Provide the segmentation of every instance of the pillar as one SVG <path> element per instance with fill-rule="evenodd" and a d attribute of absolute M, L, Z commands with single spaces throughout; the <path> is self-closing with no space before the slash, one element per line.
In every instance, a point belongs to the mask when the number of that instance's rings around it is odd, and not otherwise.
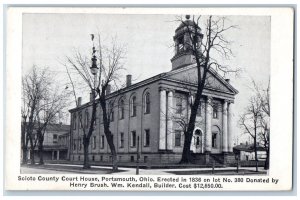
<path fill-rule="evenodd" d="M 227 112 L 228 116 L 227 114 L 228 118 L 228 128 L 227 126 L 228 134 L 228 152 L 233 152 L 233 124 L 232 126 L 233 120 L 232 121 L 233 114 L 232 109 L 233 103 L 228 103 L 228 114 Z"/>
<path fill-rule="evenodd" d="M 57 152 L 57 160 L 59 160 L 59 149 Z"/>
<path fill-rule="evenodd" d="M 224 152 L 228 152 L 228 130 L 227 126 L 228 128 L 227 111 L 227 106 L 228 102 L 226 101 L 224 101 L 223 108 L 223 121 L 222 119 L 223 125 L 222 124 L 223 130 L 223 135 L 222 140 L 223 138 L 222 147 L 222 151 Z"/>
<path fill-rule="evenodd" d="M 52 160 L 54 160 L 54 151 L 52 151 Z"/>
<path fill-rule="evenodd" d="M 172 117 L 173 113 L 172 111 L 174 110 L 173 107 L 173 91 L 169 91 L 168 94 L 168 98 L 167 116 L 168 117 L 167 124 L 167 148 L 168 150 L 172 150 L 173 148 L 173 121 Z"/>
<path fill-rule="evenodd" d="M 159 121 L 160 125 L 159 134 L 159 150 L 165 150 L 166 148 L 166 116 L 167 112 L 166 107 L 166 90 L 161 89 L 160 92 L 160 110 L 159 108 L 160 113 L 160 117 Z"/>
<path fill-rule="evenodd" d="M 212 101 L 211 97 L 209 97 L 207 98 L 206 107 L 206 114 L 205 112 L 206 120 L 206 126 L 205 124 L 206 129 L 205 134 L 206 138 L 205 143 L 205 152 L 211 152 L 212 140 L 212 132 L 211 128 L 212 124 Z"/>

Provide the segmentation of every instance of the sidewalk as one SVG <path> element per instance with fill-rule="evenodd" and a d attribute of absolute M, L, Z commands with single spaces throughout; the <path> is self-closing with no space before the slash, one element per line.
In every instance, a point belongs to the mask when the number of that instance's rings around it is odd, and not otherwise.
<path fill-rule="evenodd" d="M 236 168 L 232 167 L 228 167 L 224 168 L 214 168 L 214 174 L 212 174 L 212 168 L 189 168 L 167 169 L 139 169 L 139 175 L 263 175 L 267 174 L 267 171 L 260 167 L 259 172 L 255 172 L 255 167 L 246 167 L 240 168 L 238 174 L 236 172 Z M 82 165 L 72 164 L 51 164 L 49 163 L 44 165 L 33 165 L 35 166 L 30 165 L 22 166 L 22 168 L 29 168 L 33 170 L 36 169 L 41 169 L 55 172 L 56 171 L 60 172 L 65 172 L 77 174 L 109 174 L 130 175 L 136 175 L 136 168 L 123 167 L 119 167 L 117 172 L 112 173 L 110 166 L 92 166 L 91 169 L 82 169 Z"/>

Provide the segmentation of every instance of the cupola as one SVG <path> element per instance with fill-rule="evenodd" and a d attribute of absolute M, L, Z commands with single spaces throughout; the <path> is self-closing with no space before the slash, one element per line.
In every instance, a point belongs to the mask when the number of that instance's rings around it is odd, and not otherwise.
<path fill-rule="evenodd" d="M 183 21 L 175 31 L 175 35 L 173 38 L 175 45 L 175 54 L 171 60 L 172 64 L 172 70 L 173 70 L 187 66 L 191 64 L 195 63 L 195 59 L 194 55 L 192 51 L 192 39 L 197 41 L 197 48 L 199 48 L 199 53 L 201 53 L 201 46 L 203 35 L 201 32 L 201 28 L 192 20 L 190 20 L 190 15 L 186 15 L 186 17 L 185 21 Z"/>

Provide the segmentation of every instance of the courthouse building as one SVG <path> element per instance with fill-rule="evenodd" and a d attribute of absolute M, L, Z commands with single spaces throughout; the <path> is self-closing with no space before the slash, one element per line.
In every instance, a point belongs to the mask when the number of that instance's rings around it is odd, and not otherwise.
<path fill-rule="evenodd" d="M 183 23 L 175 31 L 175 36 L 173 37 L 175 44 L 175 55 L 171 60 L 172 66 L 168 72 L 159 74 L 155 76 L 134 84 L 131 83 L 132 76 L 127 74 L 126 87 L 120 90 L 113 92 L 107 91 L 107 104 L 110 111 L 110 129 L 113 135 L 114 144 L 117 152 L 119 162 L 135 162 L 137 158 L 137 151 L 139 150 L 141 162 L 152 163 L 176 163 L 180 161 L 184 142 L 183 128 L 186 124 L 190 112 L 190 108 L 189 104 L 193 101 L 197 88 L 195 83 L 197 71 L 194 57 L 187 47 L 184 41 L 188 41 L 188 36 Z M 197 112 L 196 124 L 190 149 L 195 159 L 195 163 L 205 164 L 214 160 L 220 163 L 228 163 L 233 157 L 233 149 L 232 108 L 235 96 L 238 92 L 230 83 L 228 79 L 224 79 L 214 70 L 211 68 L 207 75 L 207 83 L 203 92 L 199 108 Z M 81 97 L 78 100 L 78 107 L 70 110 L 71 116 L 70 155 L 70 159 L 75 161 L 84 160 L 82 138 L 83 128 L 87 129 L 88 123 L 86 123 L 91 115 L 91 103 L 81 104 Z M 96 126 L 90 141 L 90 160 L 97 162 L 111 162 L 111 158 L 110 150 L 103 129 L 101 108 L 99 103 L 97 110 Z M 85 119 L 83 124 L 79 123 L 79 117 L 81 115 Z M 186 19 L 185 23 L 192 24 L 192 20 Z M 199 38 L 199 43 L 203 38 Z"/>

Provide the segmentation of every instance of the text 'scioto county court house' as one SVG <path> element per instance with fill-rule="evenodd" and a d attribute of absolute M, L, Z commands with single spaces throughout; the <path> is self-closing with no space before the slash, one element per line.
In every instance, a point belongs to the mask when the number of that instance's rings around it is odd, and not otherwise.
<path fill-rule="evenodd" d="M 183 23 L 176 29 L 174 38 L 175 46 L 175 56 L 171 59 L 172 65 L 172 70 L 155 76 L 140 82 L 133 84 L 131 82 L 131 75 L 127 75 L 127 83 L 126 87 L 118 91 L 114 92 L 107 91 L 107 99 L 108 109 L 111 109 L 110 121 L 110 127 L 117 153 L 119 162 L 135 162 L 137 158 L 137 146 L 139 143 L 140 162 L 151 163 L 177 163 L 180 161 L 184 140 L 182 122 L 187 120 L 190 112 L 190 108 L 189 104 L 196 91 L 196 86 L 194 81 L 196 78 L 196 66 L 194 57 L 188 49 L 186 43 L 189 39 L 185 26 Z M 215 70 L 211 69 L 208 74 L 207 85 L 204 90 L 200 108 L 197 112 L 196 124 L 190 149 L 196 163 L 203 164 L 207 164 L 213 160 L 219 163 L 225 164 L 231 162 L 234 158 L 233 153 L 232 105 L 234 102 L 234 98 L 238 91 L 230 85 L 229 80 L 221 77 Z M 91 114 L 91 103 L 81 104 L 81 97 L 78 101 L 78 107 L 70 110 L 71 115 L 70 156 L 70 160 L 76 161 L 84 159 L 82 140 L 83 128 L 87 128 L 85 122 L 82 128 L 78 116 L 82 114 L 82 119 L 88 119 Z M 96 126 L 90 141 L 90 152 L 89 157 L 91 161 L 100 162 L 111 162 L 112 158 L 110 152 L 103 129 L 101 107 L 99 102 L 97 113 Z M 188 19 L 184 22 L 192 25 L 192 21 Z M 203 38 L 199 38 L 199 43 Z"/>

